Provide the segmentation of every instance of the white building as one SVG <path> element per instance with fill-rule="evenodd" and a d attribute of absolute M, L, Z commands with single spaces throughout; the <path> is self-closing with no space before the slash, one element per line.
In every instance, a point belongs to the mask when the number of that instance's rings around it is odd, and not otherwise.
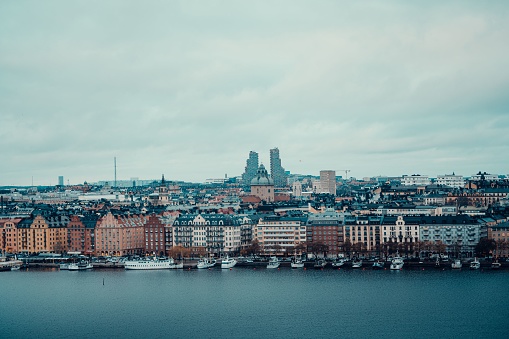
<path fill-rule="evenodd" d="M 439 185 L 452 187 L 455 188 L 461 188 L 465 186 L 465 181 L 464 177 L 460 175 L 455 175 L 454 173 L 451 175 L 437 175 L 437 178 L 435 184 Z"/>
<path fill-rule="evenodd" d="M 431 184 L 431 181 L 428 176 L 424 175 L 414 175 L 416 174 L 408 176 L 409 175 L 404 175 L 402 178 L 402 184 L 408 186 L 412 185 L 417 186 L 426 186 Z"/>
<path fill-rule="evenodd" d="M 327 193 L 335 195 L 336 193 L 336 172 L 333 170 L 321 170 L 320 173 L 320 179 L 321 193 Z"/>
<path fill-rule="evenodd" d="M 294 248 L 299 244 L 306 242 L 306 229 L 305 220 L 301 218 L 271 216 L 263 219 L 260 219 L 253 229 L 253 240 L 257 240 L 260 245 L 266 254 L 277 253 L 282 253 L 293 254 Z"/>

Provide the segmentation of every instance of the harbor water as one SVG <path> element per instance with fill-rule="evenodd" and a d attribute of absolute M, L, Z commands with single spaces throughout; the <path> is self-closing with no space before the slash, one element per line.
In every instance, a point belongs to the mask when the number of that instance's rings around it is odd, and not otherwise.
<path fill-rule="evenodd" d="M 479 271 L 401 270 L 295 270 L 283 268 L 277 270 L 237 268 L 230 270 L 166 270 L 148 271 L 96 270 L 78 272 L 62 271 L 55 269 L 34 269 L 0 273 L 1 303 L 1 338 L 269 338 L 509 338 L 509 271 Z"/>

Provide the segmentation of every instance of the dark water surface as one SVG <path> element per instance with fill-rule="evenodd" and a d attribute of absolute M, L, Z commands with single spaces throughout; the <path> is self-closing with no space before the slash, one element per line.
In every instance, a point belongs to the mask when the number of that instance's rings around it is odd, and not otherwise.
<path fill-rule="evenodd" d="M 0 272 L 1 301 L 0 306 L 0 338 L 9 338 L 278 338 L 509 338 L 509 271 L 408 271 L 296 270 L 286 269 L 276 270 L 236 268 L 230 270 L 185 270 L 143 271 L 99 270 L 79 272 L 40 270 Z"/>

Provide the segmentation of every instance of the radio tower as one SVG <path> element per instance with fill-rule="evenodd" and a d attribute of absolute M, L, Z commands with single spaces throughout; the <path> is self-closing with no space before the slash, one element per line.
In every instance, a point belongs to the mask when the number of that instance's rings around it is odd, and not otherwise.
<path fill-rule="evenodd" d="M 116 168 L 116 157 L 114 157 L 114 188 L 116 188 L 117 179 Z"/>

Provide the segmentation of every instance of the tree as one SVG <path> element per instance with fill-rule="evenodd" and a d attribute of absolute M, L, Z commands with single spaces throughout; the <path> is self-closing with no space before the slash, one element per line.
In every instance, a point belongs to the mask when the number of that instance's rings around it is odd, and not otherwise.
<path fill-rule="evenodd" d="M 476 255 L 480 256 L 481 257 L 485 256 L 489 256 L 496 247 L 496 243 L 495 240 L 486 238 L 481 238 L 479 242 L 476 246 L 475 249 Z"/>
<path fill-rule="evenodd" d="M 352 248 L 352 244 L 349 238 L 346 238 L 344 242 L 344 244 L 343 246 L 346 253 L 348 257 L 349 259 L 350 257 L 350 253 Z"/>
<path fill-rule="evenodd" d="M 441 254 L 445 252 L 446 248 L 446 246 L 442 241 L 438 240 L 433 245 L 433 249 L 435 253 Z"/>

